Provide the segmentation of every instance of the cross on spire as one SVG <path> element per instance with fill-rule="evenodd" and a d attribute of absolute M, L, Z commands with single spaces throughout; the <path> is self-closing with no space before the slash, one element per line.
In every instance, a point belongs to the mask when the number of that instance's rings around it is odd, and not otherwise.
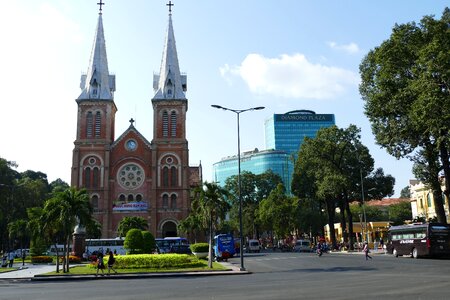
<path fill-rule="evenodd" d="M 100 0 L 100 2 L 96 4 L 99 5 L 99 14 L 102 14 L 102 6 L 106 4 L 101 1 L 103 0 Z"/>
<path fill-rule="evenodd" d="M 169 14 L 171 14 L 172 10 L 172 6 L 174 6 L 174 5 L 170 0 L 168 4 L 165 5 L 169 7 Z"/>
<path fill-rule="evenodd" d="M 131 125 L 132 127 L 133 125 L 133 124 L 135 121 L 132 117 L 129 121 Z"/>

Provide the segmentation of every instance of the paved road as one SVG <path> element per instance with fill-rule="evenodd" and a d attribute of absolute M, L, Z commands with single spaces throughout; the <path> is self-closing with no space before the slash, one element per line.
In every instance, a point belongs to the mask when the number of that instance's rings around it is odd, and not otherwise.
<path fill-rule="evenodd" d="M 95 280 L 52 282 L 22 282 L 0 281 L 0 299 L 66 299 L 181 299 L 185 300 L 196 299 L 349 299 L 425 299 L 429 300 L 440 299 L 448 299 L 450 294 L 450 260 L 395 258 L 390 255 L 374 255 L 374 259 L 367 262 L 361 254 L 324 254 L 321 258 L 309 253 L 262 253 L 248 255 L 245 259 L 245 266 L 253 274 L 234 276 L 190 277 L 166 278 L 136 279 Z M 229 261 L 239 266 L 239 257 Z"/>

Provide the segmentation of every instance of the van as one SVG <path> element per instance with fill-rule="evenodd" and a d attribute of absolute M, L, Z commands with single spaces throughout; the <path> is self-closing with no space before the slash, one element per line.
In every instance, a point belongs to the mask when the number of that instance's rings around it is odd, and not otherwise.
<path fill-rule="evenodd" d="M 309 240 L 297 240 L 295 245 L 294 247 L 294 251 L 297 252 L 311 252 L 311 244 Z"/>
<path fill-rule="evenodd" d="M 261 249 L 261 246 L 258 240 L 249 240 L 247 250 L 247 252 L 257 252 L 259 253 Z"/>

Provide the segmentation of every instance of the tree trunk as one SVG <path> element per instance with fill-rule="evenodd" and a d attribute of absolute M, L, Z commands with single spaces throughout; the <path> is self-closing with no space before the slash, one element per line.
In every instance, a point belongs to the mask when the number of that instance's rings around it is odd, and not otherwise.
<path fill-rule="evenodd" d="M 337 248 L 336 240 L 334 223 L 335 209 L 335 204 L 334 200 L 325 200 L 326 204 L 328 217 L 328 221 L 330 232 L 330 239 L 332 244 L 332 248 L 335 249 Z"/>
<path fill-rule="evenodd" d="M 345 214 L 345 207 L 344 200 L 342 196 L 339 196 L 339 204 L 341 221 L 342 237 L 342 242 L 346 243 L 348 242 L 347 227 L 346 219 Z M 341 242 L 340 240 L 339 242 Z"/>
<path fill-rule="evenodd" d="M 445 186 L 444 193 L 447 199 L 450 199 L 450 166 L 448 149 L 447 148 L 448 144 L 447 139 L 446 141 L 441 143 L 440 148 L 440 153 L 441 163 L 442 163 L 445 181 Z"/>
<path fill-rule="evenodd" d="M 440 167 L 438 164 L 438 155 L 436 150 L 435 152 L 435 146 L 430 143 L 425 145 L 425 156 L 428 163 L 428 169 L 429 177 L 426 183 L 430 186 L 433 194 L 434 203 L 436 216 L 437 216 L 438 222 L 446 224 L 447 223 L 446 218 L 442 197 L 441 183 L 438 176 L 439 174 Z"/>
<path fill-rule="evenodd" d="M 55 241 L 54 247 L 55 245 L 56 253 L 56 273 L 59 273 L 60 272 L 59 267 L 59 253 L 58 248 L 56 243 Z"/>
<path fill-rule="evenodd" d="M 344 200 L 345 202 L 345 209 L 347 213 L 348 223 L 349 234 L 348 249 L 350 250 L 354 250 L 354 239 L 353 224 L 353 220 L 352 215 L 350 209 L 347 193 L 345 192 Z"/>
<path fill-rule="evenodd" d="M 66 272 L 70 272 L 69 267 L 70 269 L 70 258 L 69 260 L 70 252 L 70 235 L 68 235 L 67 238 L 66 242 L 67 244 L 66 257 L 65 261 L 66 265 Z"/>
<path fill-rule="evenodd" d="M 210 215 L 209 226 L 209 248 L 208 263 L 208 267 L 211 268 L 212 268 L 212 257 L 213 255 L 212 250 L 213 236 L 212 219 L 212 215 Z"/>

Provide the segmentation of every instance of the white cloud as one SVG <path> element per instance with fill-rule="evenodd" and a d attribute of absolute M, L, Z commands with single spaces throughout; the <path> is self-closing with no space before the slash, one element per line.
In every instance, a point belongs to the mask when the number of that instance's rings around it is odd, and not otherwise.
<path fill-rule="evenodd" d="M 343 51 L 349 54 L 355 54 L 360 52 L 361 50 L 357 44 L 352 42 L 348 44 L 341 44 L 343 45 L 338 44 L 335 42 L 329 42 L 327 43 L 330 48 L 338 50 Z"/>
<path fill-rule="evenodd" d="M 272 95 L 290 98 L 302 98 L 323 99 L 334 98 L 343 93 L 348 87 L 357 85 L 358 81 L 358 76 L 354 72 L 340 68 L 313 63 L 309 62 L 305 56 L 301 54 L 287 55 L 284 54 L 277 58 L 267 58 L 259 54 L 249 54 L 243 61 L 240 66 L 231 67 L 226 65 L 220 69 L 222 76 L 228 80 L 230 75 L 239 75 L 247 84 L 252 93 L 263 95 Z"/>

